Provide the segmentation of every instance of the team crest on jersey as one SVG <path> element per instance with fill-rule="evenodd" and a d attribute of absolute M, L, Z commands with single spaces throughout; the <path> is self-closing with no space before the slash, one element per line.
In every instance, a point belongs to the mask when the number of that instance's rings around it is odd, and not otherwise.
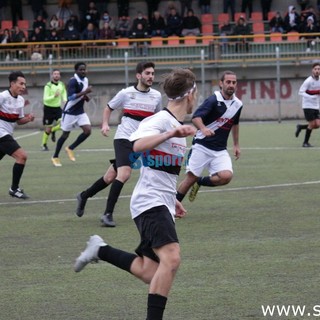
<path fill-rule="evenodd" d="M 183 145 L 175 143 L 172 143 L 171 145 L 172 149 L 174 149 L 178 154 L 182 154 L 183 155 L 185 153 L 186 149 L 187 148 Z"/>
<path fill-rule="evenodd" d="M 131 94 L 130 92 L 130 99 L 136 99 L 136 94 L 132 92 Z"/>

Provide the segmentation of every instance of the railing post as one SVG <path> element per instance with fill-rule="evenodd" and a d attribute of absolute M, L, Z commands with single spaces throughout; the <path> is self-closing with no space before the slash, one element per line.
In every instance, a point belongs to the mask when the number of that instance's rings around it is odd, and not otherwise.
<path fill-rule="evenodd" d="M 200 52 L 201 56 L 201 96 L 200 102 L 201 104 L 204 99 L 205 93 L 205 67 L 204 62 L 205 58 L 204 51 L 202 48 Z"/>
<path fill-rule="evenodd" d="M 278 46 L 276 48 L 276 75 L 277 79 L 276 90 L 277 99 L 278 109 L 278 122 L 281 123 L 281 104 L 280 89 L 281 91 L 280 83 L 281 79 L 280 78 L 280 50 Z"/>
<path fill-rule="evenodd" d="M 128 63 L 128 53 L 129 52 L 125 51 L 124 55 L 125 65 L 124 63 L 125 67 L 125 82 L 127 88 L 129 85 L 129 78 Z"/>

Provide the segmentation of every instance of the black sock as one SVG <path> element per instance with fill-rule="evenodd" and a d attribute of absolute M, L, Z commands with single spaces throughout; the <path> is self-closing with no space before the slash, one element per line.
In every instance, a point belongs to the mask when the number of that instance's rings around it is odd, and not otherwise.
<path fill-rule="evenodd" d="M 53 156 L 53 158 L 58 158 L 59 156 L 60 151 L 63 145 L 67 138 L 67 137 L 65 138 L 63 134 L 58 140 L 56 146 L 55 152 Z"/>
<path fill-rule="evenodd" d="M 12 174 L 12 183 L 11 188 L 12 190 L 16 190 L 19 186 L 20 180 L 24 170 L 25 164 L 21 164 L 15 163 L 13 167 Z"/>
<path fill-rule="evenodd" d="M 149 294 L 148 297 L 148 302 L 147 319 L 145 320 L 161 320 L 163 319 L 163 315 L 165 308 L 167 300 L 167 298 L 163 296 L 156 294 Z"/>
<path fill-rule="evenodd" d="M 111 264 L 128 272 L 130 272 L 130 268 L 132 263 L 135 258 L 137 258 L 137 255 L 127 252 L 114 248 L 109 245 L 101 247 L 100 248 L 98 252 L 98 257 L 102 260 L 107 262 Z"/>
<path fill-rule="evenodd" d="M 69 149 L 73 150 L 79 145 L 87 139 L 90 135 L 90 134 L 81 133 L 77 138 L 69 147 Z"/>
<path fill-rule="evenodd" d="M 309 141 L 309 139 L 311 135 L 312 129 L 307 128 L 306 131 L 304 143 L 308 143 Z"/>
<path fill-rule="evenodd" d="M 179 192 L 177 192 L 176 195 L 176 199 L 181 202 L 182 202 L 185 196 L 186 195 Z"/>
<path fill-rule="evenodd" d="M 199 178 L 197 183 L 201 186 L 206 186 L 212 187 L 216 186 L 212 183 L 211 178 L 210 176 L 205 176 L 207 177 L 201 177 Z"/>
<path fill-rule="evenodd" d="M 118 200 L 119 196 L 124 185 L 124 183 L 116 179 L 117 180 L 114 180 L 111 186 L 107 202 L 107 206 L 104 214 L 111 213 L 113 213 L 115 205 Z"/>
<path fill-rule="evenodd" d="M 109 185 L 104 181 L 103 177 L 101 177 L 95 182 L 87 189 L 81 193 L 81 197 L 84 198 L 88 198 L 92 197 L 100 191 L 106 188 Z"/>

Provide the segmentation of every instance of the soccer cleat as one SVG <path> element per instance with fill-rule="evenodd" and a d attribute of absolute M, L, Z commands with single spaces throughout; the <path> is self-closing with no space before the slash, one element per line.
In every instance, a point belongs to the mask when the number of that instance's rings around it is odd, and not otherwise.
<path fill-rule="evenodd" d="M 24 193 L 23 189 L 17 188 L 16 190 L 12 190 L 11 187 L 9 190 L 9 194 L 10 196 L 15 197 L 21 199 L 27 199 L 30 197 L 28 196 Z"/>
<path fill-rule="evenodd" d="M 71 161 L 76 161 L 73 150 L 72 150 L 68 147 L 66 147 L 65 150 L 67 152 L 68 156 Z"/>
<path fill-rule="evenodd" d="M 115 227 L 116 225 L 114 221 L 113 220 L 113 215 L 110 213 L 106 213 L 108 214 L 104 214 L 101 218 L 100 220 L 101 222 L 103 227 Z"/>
<path fill-rule="evenodd" d="M 44 151 L 49 151 L 49 150 L 46 144 L 45 144 L 41 146 L 41 150 Z"/>
<path fill-rule="evenodd" d="M 87 201 L 87 198 L 83 198 L 81 195 L 81 193 L 78 193 L 77 196 L 77 205 L 76 214 L 78 217 L 82 217 L 84 213 L 85 206 Z"/>
<path fill-rule="evenodd" d="M 88 263 L 93 262 L 97 263 L 99 259 L 98 256 L 98 252 L 100 247 L 105 246 L 107 245 L 100 236 L 96 235 L 94 235 L 89 238 L 89 240 L 85 249 L 76 260 L 74 266 L 74 271 L 76 272 L 80 272 Z"/>
<path fill-rule="evenodd" d="M 200 187 L 200 186 L 197 182 L 195 183 L 194 183 L 191 190 L 189 194 L 189 201 L 192 202 L 195 200 L 197 194 Z"/>
<path fill-rule="evenodd" d="M 295 137 L 298 137 L 301 131 L 302 130 L 300 125 L 299 124 L 296 126 Z"/>
<path fill-rule="evenodd" d="M 55 142 L 56 141 L 56 137 L 55 132 L 51 132 L 51 138 L 52 142 Z"/>
<path fill-rule="evenodd" d="M 51 158 L 52 162 L 55 167 L 61 167 L 62 165 L 59 158 Z"/>
<path fill-rule="evenodd" d="M 307 148 L 313 147 L 314 146 L 309 143 L 303 143 L 302 147 Z"/>

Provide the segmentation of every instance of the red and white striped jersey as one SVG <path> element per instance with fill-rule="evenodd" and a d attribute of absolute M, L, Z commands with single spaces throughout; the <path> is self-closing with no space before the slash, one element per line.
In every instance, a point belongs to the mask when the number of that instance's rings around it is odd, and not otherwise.
<path fill-rule="evenodd" d="M 25 106 L 24 98 L 21 96 L 13 97 L 8 89 L 0 93 L 0 137 L 7 135 L 12 135 L 13 133 L 16 121 L 24 117 L 24 104 Z"/>
<path fill-rule="evenodd" d="M 129 87 L 121 90 L 112 98 L 108 104 L 109 107 L 114 110 L 123 110 L 123 116 L 121 122 L 118 126 L 114 139 L 129 139 L 130 135 L 137 129 L 141 120 L 152 115 L 160 110 L 162 105 L 161 93 L 153 88 L 146 92 L 140 91 L 134 86 Z"/>

